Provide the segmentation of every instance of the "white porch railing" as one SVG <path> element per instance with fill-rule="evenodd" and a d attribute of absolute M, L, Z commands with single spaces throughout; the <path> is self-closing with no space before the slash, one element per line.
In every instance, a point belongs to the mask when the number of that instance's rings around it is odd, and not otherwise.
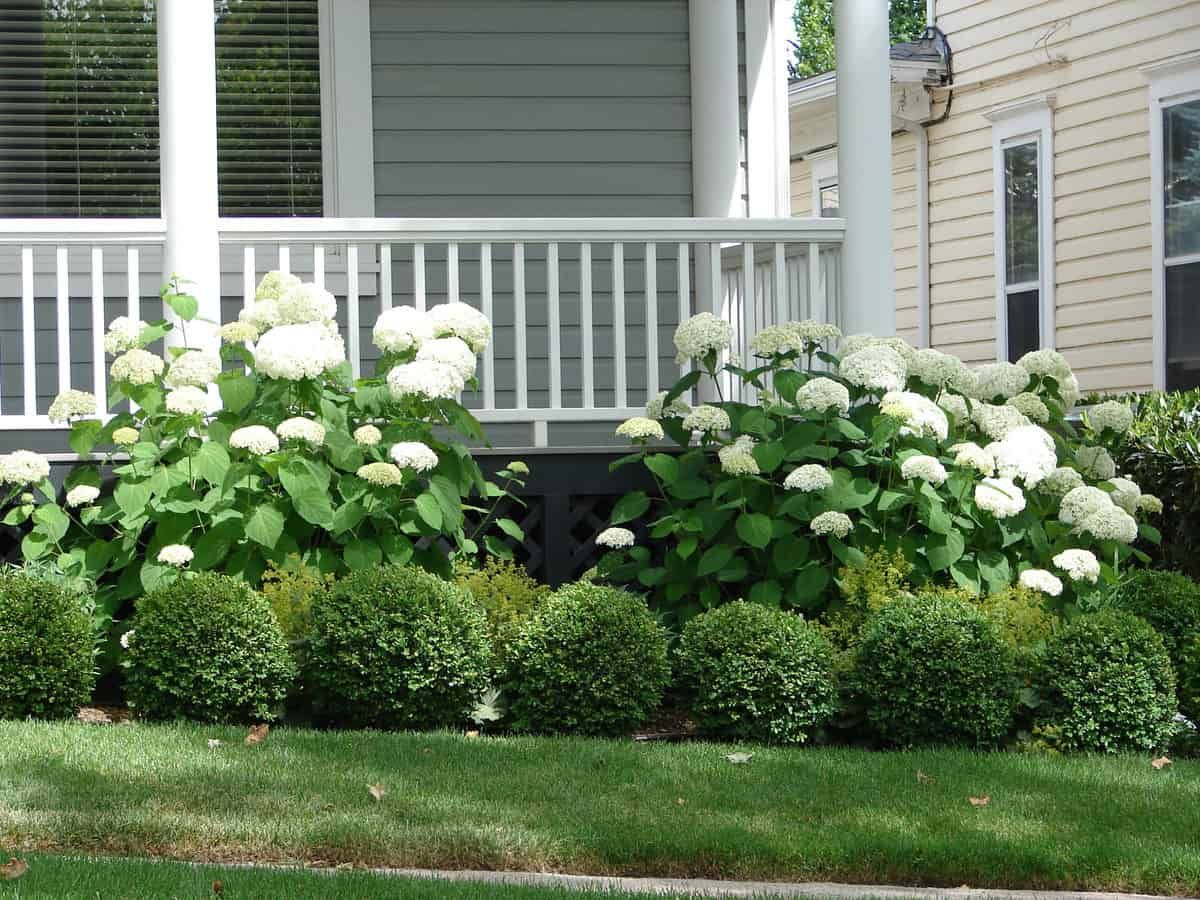
<path fill-rule="evenodd" d="M 471 399 L 482 422 L 531 425 L 534 445 L 546 445 L 551 423 L 613 422 L 632 415 L 678 376 L 670 335 L 680 319 L 706 308 L 733 321 L 743 357 L 749 336 L 768 323 L 808 317 L 837 322 L 842 314 L 835 276 L 844 223 L 834 219 L 611 219 L 223 219 L 219 225 L 222 250 L 221 320 L 234 319 L 264 272 L 278 267 L 324 285 L 339 298 L 339 322 L 355 374 L 365 372 L 376 355 L 369 333 L 378 312 L 394 305 L 430 306 L 442 302 L 468 302 L 492 319 L 497 338 L 482 359 L 480 396 Z M 0 429 L 51 427 L 44 414 L 53 395 L 67 386 L 90 390 L 105 404 L 106 370 L 102 340 L 106 324 L 117 315 L 157 316 L 164 229 L 160 220 L 0 220 Z"/>

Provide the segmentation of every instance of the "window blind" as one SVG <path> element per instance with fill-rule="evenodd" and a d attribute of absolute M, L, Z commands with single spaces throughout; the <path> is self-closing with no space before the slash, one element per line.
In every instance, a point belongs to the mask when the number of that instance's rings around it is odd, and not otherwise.
<path fill-rule="evenodd" d="M 0 217 L 79 217 L 158 216 L 160 207 L 157 104 L 157 43 L 154 0 L 0 0 Z M 317 0 L 218 0 L 214 5 L 217 51 L 219 200 L 222 215 L 320 215 L 322 211 L 319 62 Z"/>

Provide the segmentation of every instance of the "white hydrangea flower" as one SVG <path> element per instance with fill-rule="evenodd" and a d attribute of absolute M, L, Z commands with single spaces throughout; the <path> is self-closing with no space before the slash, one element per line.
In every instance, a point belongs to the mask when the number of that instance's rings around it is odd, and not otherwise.
<path fill-rule="evenodd" d="M 194 558 L 194 553 L 187 545 L 173 544 L 162 547 L 157 555 L 157 562 L 178 568 L 182 568 L 188 565 Z"/>
<path fill-rule="evenodd" d="M 1138 510 L 1141 493 L 1140 486 L 1130 479 L 1118 476 L 1107 480 L 1106 484 L 1114 487 L 1110 494 L 1110 499 L 1116 505 L 1132 515 Z"/>
<path fill-rule="evenodd" d="M 134 428 L 126 426 L 116 429 L 113 433 L 113 443 L 119 446 L 131 446 L 137 443 L 140 437 L 139 432 Z"/>
<path fill-rule="evenodd" d="M 621 527 L 610 527 L 599 533 L 595 539 L 595 545 L 612 549 L 621 549 L 633 546 L 635 542 L 635 535 L 631 530 Z"/>
<path fill-rule="evenodd" d="M 0 456 L 0 483 L 21 486 L 36 484 L 49 477 L 50 467 L 49 461 L 39 454 L 25 450 L 17 450 Z"/>
<path fill-rule="evenodd" d="M 840 415 L 846 415 L 850 408 L 850 397 L 847 388 L 839 382 L 823 376 L 809 380 L 797 391 L 795 401 L 797 407 L 803 410 L 824 413 L 832 409 Z"/>
<path fill-rule="evenodd" d="M 841 338 L 842 333 L 839 327 L 829 323 L 819 322 L 813 319 L 806 319 L 801 321 L 788 323 L 789 327 L 793 328 L 802 340 L 812 343 L 821 343 L 825 341 Z"/>
<path fill-rule="evenodd" d="M 1012 517 L 1024 510 L 1026 503 L 1023 492 L 1011 479 L 986 477 L 975 487 L 974 498 L 977 505 L 999 519 Z"/>
<path fill-rule="evenodd" d="M 968 409 L 967 400 L 960 394 L 942 393 L 938 399 L 937 404 L 942 410 L 953 417 L 956 424 L 961 425 L 971 420 L 970 410 Z"/>
<path fill-rule="evenodd" d="M 1035 423 L 1044 424 L 1050 421 L 1050 410 L 1038 395 L 1030 392 L 1022 392 L 1007 400 L 1006 404 L 1017 409 Z"/>
<path fill-rule="evenodd" d="M 1130 514 L 1111 503 L 1108 507 L 1097 509 L 1085 517 L 1075 527 L 1076 533 L 1088 533 L 1100 540 L 1112 540 L 1126 544 L 1132 543 L 1137 539 L 1138 529 L 1136 521 Z"/>
<path fill-rule="evenodd" d="M 385 487 L 399 486 L 403 481 L 403 472 L 399 467 L 391 463 L 383 462 L 372 462 L 358 468 L 356 475 L 374 486 Z"/>
<path fill-rule="evenodd" d="M 526 476 L 530 474 L 530 470 L 527 464 L 520 460 L 509 461 L 506 467 L 511 474 L 521 476 Z"/>
<path fill-rule="evenodd" d="M 1019 365 L 1007 362 L 996 362 L 979 367 L 975 372 L 978 398 L 989 402 L 998 397 L 1008 400 L 1025 391 L 1030 381 L 1030 373 Z"/>
<path fill-rule="evenodd" d="M 1086 414 L 1089 423 L 1096 432 L 1110 430 L 1118 434 L 1124 434 L 1132 425 L 1134 417 L 1132 409 L 1126 404 L 1113 400 L 1109 400 L 1087 409 Z"/>
<path fill-rule="evenodd" d="M 255 361 L 257 370 L 266 377 L 292 381 L 318 377 L 345 361 L 345 348 L 340 336 L 321 323 L 279 325 L 263 334 L 255 349 Z"/>
<path fill-rule="evenodd" d="M 938 487 L 946 481 L 948 474 L 941 462 L 935 457 L 927 455 L 914 455 L 904 460 L 901 465 L 901 476 L 907 480 L 919 479 Z"/>
<path fill-rule="evenodd" d="M 314 420 L 304 417 L 294 417 L 281 422 L 275 429 L 276 433 L 281 440 L 292 440 L 301 441 L 315 447 L 323 445 L 327 431 L 324 426 Z"/>
<path fill-rule="evenodd" d="M 277 301 L 276 307 L 280 325 L 318 323 L 335 320 L 337 311 L 337 301 L 332 293 L 312 283 L 301 283 L 284 292 Z"/>
<path fill-rule="evenodd" d="M 949 452 L 955 454 L 954 461 L 955 466 L 972 469 L 985 477 L 995 475 L 995 460 L 991 453 L 986 449 L 973 442 L 963 442 L 950 447 Z"/>
<path fill-rule="evenodd" d="M 952 387 L 961 391 L 974 386 L 974 375 L 959 358 L 931 348 L 916 350 L 908 363 L 908 375 L 919 379 L 929 386 L 939 388 Z"/>
<path fill-rule="evenodd" d="M 153 383 L 164 371 L 166 362 L 160 357 L 141 348 L 133 348 L 115 359 L 110 368 L 113 380 L 139 386 Z"/>
<path fill-rule="evenodd" d="M 1042 569 L 1029 569 L 1022 572 L 1019 577 L 1019 584 L 1025 588 L 1041 592 L 1053 597 L 1061 596 L 1063 589 L 1063 584 L 1061 580 L 1050 572 Z"/>
<path fill-rule="evenodd" d="M 1061 385 L 1072 373 L 1071 367 L 1061 353 L 1051 349 L 1041 349 L 1028 352 L 1017 361 L 1017 365 L 1024 369 L 1030 374 L 1045 377 L 1052 377 Z"/>
<path fill-rule="evenodd" d="M 378 318 L 373 330 L 373 342 L 381 351 L 399 353 L 419 348 L 425 342 L 433 339 L 433 325 L 427 314 L 412 307 L 402 306 L 385 310 Z"/>
<path fill-rule="evenodd" d="M 1002 440 L 989 445 L 986 449 L 994 458 L 998 476 L 1022 481 L 1026 488 L 1034 488 L 1054 471 L 1058 463 L 1054 441 L 1051 435 L 1039 426 L 1029 425 L 1012 429 Z"/>
<path fill-rule="evenodd" d="M 731 420 L 727 413 L 721 408 L 706 404 L 696 407 L 683 419 L 683 425 L 686 429 L 708 433 L 713 433 L 728 430 L 731 426 Z"/>
<path fill-rule="evenodd" d="M 807 464 L 799 467 L 790 472 L 784 481 L 785 489 L 808 493 L 822 491 L 832 487 L 834 481 L 832 473 L 825 467 L 817 464 Z"/>
<path fill-rule="evenodd" d="M 392 368 L 386 377 L 392 398 L 418 397 L 430 400 L 445 399 L 455 399 L 465 389 L 465 382 L 458 371 L 448 365 L 425 362 L 414 362 L 401 364 Z"/>
<path fill-rule="evenodd" d="M 1081 390 L 1077 378 L 1073 372 L 1059 382 L 1059 392 L 1062 397 L 1063 405 L 1063 411 L 1065 412 L 1076 405 L 1081 396 Z"/>
<path fill-rule="evenodd" d="M 1139 510 L 1154 515 L 1162 514 L 1164 508 L 1161 499 L 1152 494 L 1143 494 L 1139 497 L 1138 506 Z"/>
<path fill-rule="evenodd" d="M 906 363 L 900 354 L 890 346 L 880 344 L 865 347 L 842 358 L 839 369 L 840 374 L 853 385 L 869 391 L 880 392 L 902 391 L 907 375 Z"/>
<path fill-rule="evenodd" d="M 264 298 L 257 300 L 239 312 L 239 323 L 246 325 L 254 329 L 256 333 L 261 334 L 281 324 L 277 299 Z"/>
<path fill-rule="evenodd" d="M 433 338 L 423 343 L 417 352 L 416 362 L 446 365 L 455 370 L 465 382 L 474 376 L 477 364 L 477 359 L 475 354 L 465 341 L 457 337 Z"/>
<path fill-rule="evenodd" d="M 813 533 L 819 535 L 832 535 L 840 539 L 845 538 L 853 528 L 853 523 L 849 516 L 843 513 L 834 511 L 826 511 L 814 517 L 810 524 L 810 528 Z"/>
<path fill-rule="evenodd" d="M 901 427 L 900 433 L 921 436 L 931 436 L 942 442 L 948 437 L 949 425 L 945 412 L 931 400 L 921 394 L 905 391 L 894 391 L 885 394 L 881 401 L 881 407 L 896 405 L 904 409 L 907 415 L 903 417 L 905 425 Z"/>
<path fill-rule="evenodd" d="M 1061 502 L 1058 516 L 1060 521 L 1068 525 L 1075 525 L 1097 510 L 1106 508 L 1114 505 L 1109 494 L 1101 489 L 1093 486 L 1082 485 L 1068 491 L 1063 497 Z"/>
<path fill-rule="evenodd" d="M 1065 572 L 1072 581 L 1085 581 L 1095 584 L 1099 577 L 1101 569 L 1100 564 L 1095 554 L 1088 550 L 1080 549 L 1068 549 L 1054 556 L 1052 561 L 1057 568 Z"/>
<path fill-rule="evenodd" d="M 258 329 L 249 321 L 238 320 L 223 325 L 220 330 L 220 337 L 223 342 L 232 344 L 241 343 L 248 343 L 257 340 L 259 333 Z"/>
<path fill-rule="evenodd" d="M 618 426 L 615 433 L 619 436 L 625 437 L 631 440 L 660 440 L 664 438 L 665 434 L 661 424 L 656 420 L 646 417 L 634 417 L 625 421 Z"/>
<path fill-rule="evenodd" d="M 978 429 L 994 441 L 1003 440 L 1011 430 L 1034 425 L 1030 419 L 1014 407 L 1004 405 L 998 406 L 983 402 L 975 402 L 972 408 L 972 420 Z"/>
<path fill-rule="evenodd" d="M 370 447 L 378 445 L 381 442 L 383 437 L 380 429 L 374 425 L 370 424 L 366 424 L 356 429 L 353 433 L 353 437 L 357 445 L 364 447 Z"/>
<path fill-rule="evenodd" d="M 135 634 L 135 629 L 130 629 L 122 634 L 119 640 L 120 646 L 127 651 Z"/>
<path fill-rule="evenodd" d="M 1082 445 L 1076 451 L 1075 460 L 1083 473 L 1098 480 L 1106 480 L 1112 478 L 1116 473 L 1115 463 L 1108 451 L 1103 447 Z"/>
<path fill-rule="evenodd" d="M 1043 491 L 1051 495 L 1062 498 L 1072 490 L 1085 484 L 1082 476 L 1076 469 L 1068 467 L 1058 467 L 1041 482 L 1040 486 Z"/>
<path fill-rule="evenodd" d="M 882 338 L 867 334 L 856 334 L 845 338 L 842 343 L 841 350 L 843 357 L 867 348 L 880 347 L 888 347 L 897 353 L 904 361 L 906 366 L 914 358 L 916 351 L 907 341 L 897 336 Z"/>
<path fill-rule="evenodd" d="M 466 303 L 459 302 L 439 305 L 428 310 L 428 317 L 435 337 L 456 337 L 461 339 L 476 353 L 483 353 L 490 343 L 492 336 L 492 327 L 486 316 Z"/>
<path fill-rule="evenodd" d="M 74 487 L 67 491 L 65 499 L 66 505 L 69 507 L 87 506 L 94 502 L 100 495 L 100 488 L 90 485 L 82 484 Z"/>
<path fill-rule="evenodd" d="M 229 447 L 236 449 L 243 449 L 257 456 L 261 456 L 276 452 L 279 448 L 279 440 L 273 431 L 265 426 L 259 425 L 239 427 L 229 437 Z"/>
<path fill-rule="evenodd" d="M 169 412 L 179 415 L 195 415 L 207 413 L 209 406 L 209 398 L 207 392 L 198 387 L 190 386 L 176 388 L 167 393 L 165 400 L 166 407 Z"/>
<path fill-rule="evenodd" d="M 97 414 L 97 399 L 91 392 L 69 389 L 58 394 L 49 407 L 47 416 L 50 422 L 57 424 L 63 424 L 69 422 L 73 418 L 84 416 L 93 416 Z"/>
<path fill-rule="evenodd" d="M 723 472 L 734 476 L 755 475 L 760 474 L 760 468 L 752 453 L 756 443 L 753 438 L 744 435 L 739 437 L 730 445 L 723 447 L 718 451 L 718 458 Z"/>
<path fill-rule="evenodd" d="M 422 442 L 411 441 L 394 444 L 390 450 L 390 455 L 397 466 L 403 469 L 411 469 L 417 472 L 424 472 L 435 468 L 439 462 L 436 452 Z"/>
<path fill-rule="evenodd" d="M 115 356 L 140 346 L 142 331 L 148 327 L 146 322 L 125 316 L 120 316 L 111 321 L 103 342 L 105 351 L 108 355 Z"/>
<path fill-rule="evenodd" d="M 807 345 L 816 345 L 841 336 L 840 329 L 833 325 L 809 319 L 801 321 L 792 321 L 763 328 L 751 341 L 751 350 L 754 355 L 761 357 L 768 357 L 793 351 L 803 351 Z"/>
<path fill-rule="evenodd" d="M 682 364 L 694 359 L 700 359 L 713 352 L 719 353 L 731 347 L 734 334 L 732 324 L 710 313 L 704 312 L 691 317 L 679 325 L 675 333 L 674 342 L 677 352 L 677 362 Z"/>
<path fill-rule="evenodd" d="M 278 300 L 286 293 L 301 284 L 300 279 L 295 275 L 277 270 L 273 270 L 266 273 L 260 281 L 257 287 L 255 296 L 255 300 Z"/>
<path fill-rule="evenodd" d="M 646 416 L 653 419 L 674 418 L 682 418 L 688 416 L 692 409 L 682 398 L 677 397 L 668 404 L 664 403 L 669 392 L 663 390 L 656 397 L 649 400 L 646 406 Z"/>
<path fill-rule="evenodd" d="M 221 371 L 221 359 L 215 354 L 199 350 L 187 350 L 172 361 L 167 371 L 164 383 L 169 389 L 188 386 L 205 387 L 214 382 Z"/>

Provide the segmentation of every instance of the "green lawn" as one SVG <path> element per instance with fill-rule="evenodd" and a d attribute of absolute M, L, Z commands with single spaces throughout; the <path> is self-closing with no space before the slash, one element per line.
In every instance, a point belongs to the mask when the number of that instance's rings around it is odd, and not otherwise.
<path fill-rule="evenodd" d="M 1060 757 L 944 751 L 882 754 L 840 749 L 789 750 L 755 748 L 752 762 L 736 766 L 722 758 L 734 747 L 707 744 L 657 745 L 580 740 L 277 730 L 261 747 L 245 747 L 240 730 L 185 726 L 94 726 L 0 722 L 0 849 L 165 857 L 212 862 L 250 860 L 411 867 L 557 870 L 581 873 L 1046 888 L 1119 889 L 1196 895 L 1200 881 L 1200 763 L 1183 761 L 1157 772 L 1146 758 Z M 367 792 L 377 782 L 388 790 L 380 803 Z M 987 806 L 972 806 L 969 797 L 991 796 Z M 215 751 L 207 748 L 209 737 L 227 742 Z"/>

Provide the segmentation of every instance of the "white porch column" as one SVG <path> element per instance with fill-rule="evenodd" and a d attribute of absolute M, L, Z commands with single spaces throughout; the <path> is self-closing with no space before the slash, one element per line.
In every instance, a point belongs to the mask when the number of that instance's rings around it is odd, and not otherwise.
<path fill-rule="evenodd" d="M 749 216 L 754 217 L 785 217 L 790 215 L 790 176 L 786 41 L 792 30 L 790 19 L 792 8 L 791 0 L 745 0 L 745 25 L 747 97 L 747 189 Z"/>
<path fill-rule="evenodd" d="M 736 0 L 691 0 L 689 5 L 690 23 L 690 51 L 693 166 L 693 215 L 697 217 L 743 217 L 746 213 L 741 196 L 740 161 L 740 126 L 738 80 L 738 36 Z"/>
<path fill-rule="evenodd" d="M 895 317 L 892 200 L 892 156 L 888 0 L 835 0 L 837 75 L 837 115 L 840 211 L 847 224 L 841 259 L 841 299 L 844 330 L 848 333 L 868 332 L 878 335 L 895 334 Z"/>
<path fill-rule="evenodd" d="M 162 211 L 167 231 L 163 267 L 164 282 L 173 273 L 192 283 L 183 287 L 200 301 L 199 318 L 220 322 L 220 258 L 219 254 L 215 48 L 215 19 L 211 0 L 160 0 L 158 7 L 159 111 Z M 187 343 L 194 347 L 217 347 L 217 325 L 194 322 L 187 324 Z M 182 341 L 178 328 L 173 333 L 173 341 Z"/>

